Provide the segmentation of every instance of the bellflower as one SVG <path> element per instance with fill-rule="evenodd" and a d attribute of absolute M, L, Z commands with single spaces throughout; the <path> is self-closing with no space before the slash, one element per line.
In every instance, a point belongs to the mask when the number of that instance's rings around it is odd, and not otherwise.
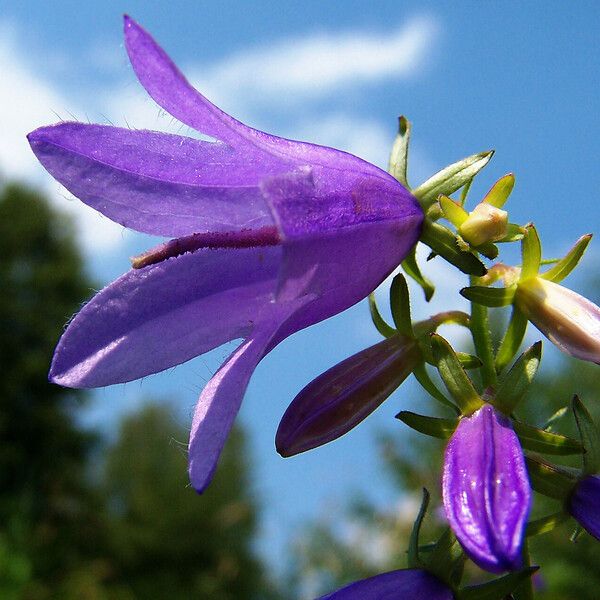
<path fill-rule="evenodd" d="M 405 335 L 397 334 L 351 356 L 322 374 L 305 387 L 290 404 L 281 421 L 276 436 L 276 448 L 282 456 L 289 457 L 327 443 L 345 434 L 372 413 L 410 374 L 422 357 L 416 340 Z"/>
<path fill-rule="evenodd" d="M 134 268 L 98 293 L 72 320 L 56 348 L 49 379 L 63 386 L 89 388 L 133 380 L 172 367 L 236 338 L 243 341 L 204 388 L 194 414 L 189 447 L 190 479 L 199 492 L 208 484 L 254 368 L 269 351 L 290 334 L 340 312 L 367 296 L 405 257 L 418 239 L 424 214 L 413 196 L 389 174 L 355 156 L 330 148 L 280 138 L 250 128 L 221 111 L 193 88 L 149 34 L 132 20 L 125 17 L 125 45 L 135 73 L 150 96 L 170 115 L 216 141 L 203 141 L 176 135 L 70 122 L 41 128 L 29 134 L 30 145 L 43 166 L 76 197 L 116 222 L 140 232 L 174 238 L 134 260 Z"/>
<path fill-rule="evenodd" d="M 463 417 L 449 442 L 445 454 L 442 485 L 443 489 L 443 502 L 447 518 L 457 538 L 470 558 L 480 567 L 492 572 L 499 572 L 519 568 L 521 561 L 521 546 L 531 500 L 531 491 L 521 445 L 508 419 L 499 413 L 490 405 L 486 404 L 469 417 Z"/>
<path fill-rule="evenodd" d="M 596 539 L 600 540 L 600 475 L 596 474 L 587 476 L 578 482 L 570 496 L 567 504 L 569 511 L 576 520 Z"/>
<path fill-rule="evenodd" d="M 442 582 L 428 572 L 422 569 L 407 569 L 393 571 L 355 582 L 323 597 L 319 600 L 397 600 L 403 598 L 409 598 L 413 600 L 453 600 L 454 596 L 451 590 Z"/>

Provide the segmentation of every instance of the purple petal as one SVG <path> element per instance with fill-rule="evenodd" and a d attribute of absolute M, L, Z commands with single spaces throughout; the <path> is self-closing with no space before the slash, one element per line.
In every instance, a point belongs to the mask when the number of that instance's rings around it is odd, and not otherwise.
<path fill-rule="evenodd" d="M 485 405 L 470 417 L 461 420 L 446 449 L 443 473 L 443 501 L 447 517 L 453 530 L 466 552 L 477 565 L 492 572 L 499 572 L 519 568 L 521 561 L 521 547 L 525 525 L 530 506 L 531 492 L 526 468 L 520 443 L 508 419 L 497 413 L 491 405 Z"/>
<path fill-rule="evenodd" d="M 453 592 L 439 580 L 424 570 L 411 569 L 389 572 L 353 583 L 321 598 L 320 600 L 398 600 L 406 598 L 412 600 L 453 600 Z"/>
<path fill-rule="evenodd" d="M 573 516 L 591 535 L 600 541 L 600 475 L 592 475 L 585 478 L 578 482 L 569 500 L 569 511 Z"/>
<path fill-rule="evenodd" d="M 240 154 L 224 144 L 207 142 L 179 136 L 147 131 L 136 131 L 106 126 L 75 123 L 63 123 L 34 130 L 28 137 L 33 151 L 50 174 L 81 200 L 118 223 L 141 232 L 174 237 L 203 232 L 223 232 L 274 226 L 271 208 L 265 200 L 259 186 L 264 177 L 276 175 L 292 168 L 289 164 L 257 149 Z"/>
<path fill-rule="evenodd" d="M 230 340 L 247 336 L 273 302 L 277 286 L 281 247 L 270 246 L 243 249 L 199 250 L 176 257 L 145 268 L 130 271 L 97 294 L 75 317 L 63 335 L 56 350 L 50 373 L 51 381 L 69 387 L 95 387 L 128 381 L 177 365 Z"/>
<path fill-rule="evenodd" d="M 341 362 L 318 377 L 304 388 L 291 403 L 280 422 L 276 437 L 276 448 L 281 455 L 287 457 L 309 450 L 338 438 L 348 432 L 376 409 L 400 384 L 410 373 L 421 357 L 415 341 L 404 336 L 396 335 L 362 351 Z"/>

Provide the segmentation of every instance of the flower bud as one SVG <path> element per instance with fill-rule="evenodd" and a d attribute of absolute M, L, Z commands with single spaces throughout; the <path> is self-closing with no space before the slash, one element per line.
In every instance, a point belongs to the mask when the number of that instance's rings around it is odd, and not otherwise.
<path fill-rule="evenodd" d="M 499 413 L 490 405 L 486 404 L 472 415 L 461 420 L 446 448 L 442 482 L 444 507 L 449 523 L 468 556 L 481 568 L 497 573 L 519 568 L 521 561 L 521 546 L 527 517 L 530 509 L 531 491 L 521 445 L 508 419 Z"/>
<path fill-rule="evenodd" d="M 584 478 L 577 483 L 567 503 L 568 509 L 574 518 L 596 539 L 600 540 L 600 475 L 592 475 Z"/>
<path fill-rule="evenodd" d="M 507 235 L 508 227 L 508 212 L 483 201 L 476 206 L 459 228 L 459 232 L 462 238 L 471 245 L 476 247 L 489 242 L 499 241 Z"/>
<path fill-rule="evenodd" d="M 282 418 L 276 436 L 276 449 L 282 456 L 287 457 L 312 449 L 338 438 L 357 425 L 379 406 L 408 376 L 422 358 L 416 341 L 408 336 L 395 335 L 348 358 L 319 376 L 305 387 L 291 403 Z"/>
<path fill-rule="evenodd" d="M 516 305 L 535 326 L 551 341 L 567 354 L 583 360 L 600 363 L 600 307 L 569 289 L 540 277 L 535 277 L 519 282 L 515 299 Z"/>

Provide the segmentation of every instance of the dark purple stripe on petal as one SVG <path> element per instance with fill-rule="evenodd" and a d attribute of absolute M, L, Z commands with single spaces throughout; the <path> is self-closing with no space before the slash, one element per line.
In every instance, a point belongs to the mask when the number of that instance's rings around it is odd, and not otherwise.
<path fill-rule="evenodd" d="M 593 536 L 600 541 L 600 475 L 592 475 L 585 478 L 578 482 L 569 500 L 569 509 L 574 518 Z"/>
<path fill-rule="evenodd" d="M 492 405 L 485 405 L 470 417 L 461 420 L 446 449 L 443 474 L 443 500 L 447 518 L 458 539 L 471 559 L 482 568 L 494 572 L 517 569 L 521 563 L 521 548 L 524 530 L 531 500 L 531 492 L 522 450 L 518 439 L 508 419 L 496 412 Z"/>

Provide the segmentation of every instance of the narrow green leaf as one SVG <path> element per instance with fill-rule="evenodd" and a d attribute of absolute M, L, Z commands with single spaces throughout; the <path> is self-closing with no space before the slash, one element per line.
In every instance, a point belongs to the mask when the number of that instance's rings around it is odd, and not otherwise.
<path fill-rule="evenodd" d="M 464 563 L 466 558 L 460 544 L 451 529 L 447 528 L 440 537 L 427 557 L 426 564 L 426 569 L 437 577 L 442 581 L 451 582 L 452 585 L 458 585 L 461 579 Z"/>
<path fill-rule="evenodd" d="M 457 415 L 461 413 L 458 408 L 453 402 L 446 398 L 444 394 L 440 391 L 431 379 L 427 371 L 425 364 L 423 362 L 413 369 L 413 374 L 418 382 L 425 390 L 429 395 L 445 406 L 453 410 Z"/>
<path fill-rule="evenodd" d="M 376 303 L 375 293 L 373 292 L 368 296 L 370 314 L 373 323 L 380 334 L 385 337 L 389 338 L 397 334 L 397 331 L 389 325 L 386 322 L 380 313 Z"/>
<path fill-rule="evenodd" d="M 522 240 L 525 234 L 525 229 L 519 225 L 513 223 L 509 223 L 507 233 L 505 237 L 498 241 L 498 243 L 505 243 L 517 241 Z"/>
<path fill-rule="evenodd" d="M 511 572 L 499 578 L 477 585 L 465 587 L 459 593 L 458 600 L 503 600 L 508 596 L 524 581 L 531 577 L 531 575 L 537 571 L 540 567 L 528 567 L 517 571 Z"/>
<path fill-rule="evenodd" d="M 526 455 L 525 458 L 529 476 L 530 484 L 535 491 L 551 498 L 565 501 L 571 492 L 576 482 L 576 479 L 557 467 L 545 461 L 536 455 Z"/>
<path fill-rule="evenodd" d="M 467 299 L 478 304 L 489 307 L 500 307 L 512 304 L 517 287 L 515 284 L 509 287 L 500 287 L 472 286 L 461 289 L 459 293 Z"/>
<path fill-rule="evenodd" d="M 489 386 L 496 386 L 497 382 L 497 376 L 494 364 L 494 356 L 489 323 L 488 308 L 475 302 L 471 302 L 470 328 L 472 337 L 477 355 L 482 359 L 482 368 L 480 372 L 480 376 L 483 390 Z M 470 283 L 473 285 L 477 283 L 478 279 L 474 277 L 470 277 Z"/>
<path fill-rule="evenodd" d="M 519 438 L 523 447 L 529 450 L 546 454 L 557 455 L 571 455 L 583 452 L 583 446 L 579 441 L 560 434 L 551 433 L 517 421 L 513 421 L 513 427 Z"/>
<path fill-rule="evenodd" d="M 477 250 L 487 258 L 491 260 L 495 259 L 499 253 L 498 247 L 494 243 L 490 242 L 487 242 L 478 246 L 477 245 Z"/>
<path fill-rule="evenodd" d="M 561 511 L 532 521 L 527 524 L 526 533 L 527 538 L 547 533 L 555 529 L 555 528 L 569 519 L 570 515 L 563 511 Z"/>
<path fill-rule="evenodd" d="M 421 204 L 425 211 L 436 201 L 440 194 L 449 196 L 467 183 L 484 167 L 485 167 L 493 155 L 493 150 L 472 155 L 441 170 L 412 191 Z"/>
<path fill-rule="evenodd" d="M 547 431 L 551 431 L 558 422 L 569 412 L 569 406 L 564 406 L 556 411 L 545 423 L 542 428 Z"/>
<path fill-rule="evenodd" d="M 522 240 L 522 266 L 520 280 L 523 281 L 538 275 L 541 261 L 541 245 L 537 231 L 533 224 L 526 225 L 526 233 Z"/>
<path fill-rule="evenodd" d="M 393 278 L 390 289 L 390 305 L 393 319 L 397 330 L 404 335 L 411 337 L 413 336 L 413 329 L 411 319 L 410 301 L 408 288 L 405 277 L 399 273 Z"/>
<path fill-rule="evenodd" d="M 419 555 L 419 539 L 420 531 L 430 500 L 430 495 L 427 489 L 423 487 L 423 497 L 419 512 L 414 523 L 409 542 L 408 555 L 408 564 L 409 568 L 421 568 L 422 564 Z"/>
<path fill-rule="evenodd" d="M 471 381 L 462 367 L 457 356 L 452 348 L 445 339 L 435 333 L 431 337 L 431 342 L 433 354 L 440 375 L 451 395 L 457 403 L 459 407 L 464 415 L 470 415 L 482 406 L 483 402 L 474 387 Z"/>
<path fill-rule="evenodd" d="M 398 132 L 394 141 L 390 155 L 388 172 L 402 184 L 409 189 L 407 177 L 408 155 L 411 131 L 411 124 L 405 116 L 399 116 Z"/>
<path fill-rule="evenodd" d="M 571 250 L 550 269 L 542 274 L 541 275 L 542 278 L 558 283 L 567 277 L 577 265 L 585 252 L 592 238 L 592 234 L 588 234 L 579 238 Z"/>
<path fill-rule="evenodd" d="M 459 201 L 460 206 L 464 206 L 468 197 L 474 178 L 471 178 L 463 187 L 461 191 L 461 193 Z"/>
<path fill-rule="evenodd" d="M 439 198 L 439 203 L 444 216 L 451 223 L 458 228 L 468 218 L 469 214 L 462 206 L 447 196 L 441 195 Z"/>
<path fill-rule="evenodd" d="M 464 273 L 472 275 L 481 276 L 485 275 L 487 271 L 482 262 L 472 253 L 459 250 L 456 235 L 447 228 L 439 224 L 426 219 L 422 231 L 420 239 L 436 253 L 455 266 Z"/>
<path fill-rule="evenodd" d="M 401 264 L 402 267 L 408 276 L 410 276 L 416 283 L 420 285 L 424 293 L 426 301 L 430 301 L 435 291 L 435 287 L 432 282 L 423 276 L 416 261 L 416 246 Z"/>
<path fill-rule="evenodd" d="M 590 414 L 577 395 L 573 395 L 572 406 L 577 425 L 585 452 L 583 456 L 583 471 L 585 475 L 595 474 L 600 472 L 600 433 Z"/>
<path fill-rule="evenodd" d="M 483 364 L 481 359 L 477 356 L 470 354 L 462 352 L 456 352 L 456 354 L 462 367 L 467 370 L 471 369 L 480 368 Z"/>
<path fill-rule="evenodd" d="M 514 174 L 510 173 L 505 175 L 495 182 L 482 201 L 498 208 L 502 208 L 514 188 L 515 180 Z"/>
<path fill-rule="evenodd" d="M 517 353 L 525 335 L 528 323 L 527 319 L 522 312 L 513 306 L 512 312 L 506 332 L 499 347 L 496 357 L 496 370 L 500 373 L 513 359 Z"/>
<path fill-rule="evenodd" d="M 515 409 L 518 403 L 526 393 L 532 382 L 538 369 L 541 360 L 542 346 L 542 342 L 536 342 L 521 355 L 501 381 L 496 395 L 495 404 L 498 408 L 506 414 L 511 414 Z"/>
<path fill-rule="evenodd" d="M 458 424 L 458 419 L 449 419 L 439 418 L 421 415 L 408 411 L 402 411 L 395 417 L 413 429 L 419 432 L 429 436 L 441 439 L 449 439 Z"/>

